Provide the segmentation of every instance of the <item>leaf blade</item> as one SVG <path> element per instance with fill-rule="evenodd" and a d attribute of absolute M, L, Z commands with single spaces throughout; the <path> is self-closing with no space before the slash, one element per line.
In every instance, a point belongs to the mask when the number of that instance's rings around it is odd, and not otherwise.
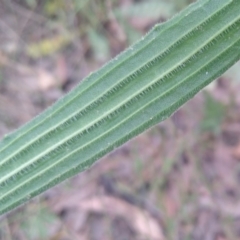
<path fill-rule="evenodd" d="M 155 27 L 146 38 L 135 45 L 133 49 L 129 48 L 127 52 L 92 75 L 52 108 L 28 125 L 21 129 L 0 144 L 0 214 L 6 212 L 61 181 L 83 170 L 105 154 L 141 132 L 168 117 L 183 104 L 240 58 L 240 18 L 239 14 L 240 2 L 236 0 L 201 0 L 186 10 L 166 24 Z"/>

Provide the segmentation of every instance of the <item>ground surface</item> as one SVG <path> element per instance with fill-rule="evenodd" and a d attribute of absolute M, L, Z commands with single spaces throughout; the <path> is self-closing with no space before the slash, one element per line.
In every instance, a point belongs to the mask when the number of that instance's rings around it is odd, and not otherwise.
<path fill-rule="evenodd" d="M 170 118 L 129 142 L 97 163 L 89 170 L 48 191 L 41 196 L 15 211 L 0 221 L 0 240 L 66 240 L 70 239 L 93 240 L 145 240 L 178 239 L 211 240 L 240 239 L 240 94 L 240 63 L 216 82 L 216 83 L 199 94 Z M 62 96 L 77 84 L 90 72 L 96 69 L 136 40 L 157 22 L 164 21 L 185 5 L 188 1 L 135 1 L 131 0 L 101 1 L 49 1 L 20 0 L 16 1 L 0 0 L 0 132 L 1 136 L 17 128 L 35 116 Z"/>

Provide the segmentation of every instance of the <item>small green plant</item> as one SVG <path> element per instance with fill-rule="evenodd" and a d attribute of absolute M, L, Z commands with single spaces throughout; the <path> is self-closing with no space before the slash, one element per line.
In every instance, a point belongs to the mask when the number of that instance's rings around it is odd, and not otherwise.
<path fill-rule="evenodd" d="M 208 92 L 204 92 L 204 114 L 200 129 L 203 131 L 207 131 L 215 135 L 219 134 L 221 130 L 221 126 L 225 116 L 226 116 L 226 113 L 227 107 L 218 101 L 213 98 Z"/>
<path fill-rule="evenodd" d="M 169 21 L 163 24 L 155 26 L 145 37 L 108 63 L 104 67 L 87 77 L 81 84 L 43 113 L 12 134 L 5 136 L 0 145 L 0 215 L 7 212 L 66 179 L 88 168 L 98 159 L 143 131 L 164 120 L 213 80 L 222 74 L 240 58 L 240 0 L 201 0 L 191 5 Z"/>

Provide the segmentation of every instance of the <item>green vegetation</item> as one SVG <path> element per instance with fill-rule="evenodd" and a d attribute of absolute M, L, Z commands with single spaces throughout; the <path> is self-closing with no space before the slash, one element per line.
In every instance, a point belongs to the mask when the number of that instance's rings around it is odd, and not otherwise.
<path fill-rule="evenodd" d="M 88 168 L 98 159 L 140 133 L 168 117 L 181 106 L 212 81 L 222 74 L 240 58 L 240 4 L 239 0 L 201 0 L 186 9 L 166 23 L 154 27 L 145 37 L 108 63 L 104 67 L 88 76 L 82 83 L 46 111 L 15 132 L 6 136 L 0 144 L 0 214 L 5 213 L 25 202 L 49 188 Z"/>

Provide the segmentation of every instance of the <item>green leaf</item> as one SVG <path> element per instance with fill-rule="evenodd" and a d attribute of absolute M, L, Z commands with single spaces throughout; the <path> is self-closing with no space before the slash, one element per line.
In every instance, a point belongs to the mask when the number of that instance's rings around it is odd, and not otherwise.
<path fill-rule="evenodd" d="M 202 131 L 207 131 L 215 135 L 219 134 L 221 129 L 221 126 L 224 120 L 226 113 L 226 106 L 220 102 L 214 99 L 208 92 L 204 92 L 204 108 L 203 119 L 200 127 Z"/>
<path fill-rule="evenodd" d="M 119 8 L 115 10 L 115 14 L 120 15 L 122 15 L 126 17 L 132 17 L 151 18 L 158 18 L 160 17 L 167 18 L 171 17 L 174 12 L 174 5 L 173 3 L 155 0 L 148 0 L 150 1 L 136 3 L 132 5 Z"/>
<path fill-rule="evenodd" d="M 155 26 L 144 38 L 111 61 L 102 68 L 89 76 L 71 92 L 43 113 L 15 132 L 5 137 L 0 144 L 0 214 L 5 213 L 60 182 L 88 168 L 99 158 L 150 127 L 167 118 L 175 111 L 204 87 L 223 73 L 240 58 L 240 0 L 200 0 L 183 11 L 165 24 Z"/>
<path fill-rule="evenodd" d="M 107 38 L 106 38 L 102 35 L 92 29 L 89 29 L 88 34 L 89 40 L 91 45 L 93 49 L 93 52 L 95 56 L 95 60 L 96 59 L 99 61 L 103 61 L 109 58 L 110 54 L 110 52 Z"/>
<path fill-rule="evenodd" d="M 37 1 L 35 0 L 25 0 L 25 2 L 26 2 L 28 6 L 33 8 L 36 7 L 37 3 Z"/>

